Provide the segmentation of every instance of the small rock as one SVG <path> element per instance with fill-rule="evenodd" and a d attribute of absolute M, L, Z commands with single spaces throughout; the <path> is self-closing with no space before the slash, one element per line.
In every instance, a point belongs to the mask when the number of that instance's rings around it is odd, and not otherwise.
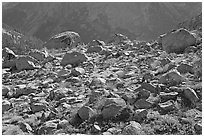
<path fill-rule="evenodd" d="M 61 120 L 58 124 L 57 127 L 58 129 L 63 128 L 64 129 L 69 125 L 69 121 L 64 119 L 65 120 Z"/>
<path fill-rule="evenodd" d="M 88 53 L 98 53 L 102 51 L 103 50 L 102 46 L 97 45 L 99 46 L 94 46 L 88 47 L 87 51 L 85 52 Z"/>
<path fill-rule="evenodd" d="M 85 74 L 85 70 L 84 69 L 79 67 L 75 67 L 75 68 L 71 70 L 71 75 L 75 76 L 75 77 Z"/>
<path fill-rule="evenodd" d="M 45 53 L 37 50 L 31 50 L 33 51 L 29 52 L 29 55 L 39 61 L 43 61 L 49 56 Z"/>
<path fill-rule="evenodd" d="M 178 95 L 178 92 L 171 92 L 167 93 L 163 92 L 160 92 L 160 94 L 161 102 L 165 102 L 169 100 L 176 100 Z"/>
<path fill-rule="evenodd" d="M 138 122 L 139 122 L 145 118 L 146 118 L 148 113 L 146 109 L 138 109 L 134 112 L 133 117 L 133 119 Z"/>
<path fill-rule="evenodd" d="M 22 122 L 19 123 L 20 128 L 23 132 L 27 132 L 32 131 L 32 128 L 31 127 L 28 123 Z"/>
<path fill-rule="evenodd" d="M 2 56 L 4 61 L 15 59 L 17 56 L 12 50 L 6 47 L 4 48 L 3 48 L 2 52 Z"/>
<path fill-rule="evenodd" d="M 65 66 L 69 64 L 74 65 L 74 66 L 79 65 L 79 64 L 84 62 L 88 60 L 88 58 L 85 54 L 75 51 L 71 52 L 69 52 L 64 55 L 63 59 L 62 59 L 60 64 L 63 66 Z"/>
<path fill-rule="evenodd" d="M 3 114 L 6 110 L 7 111 L 12 108 L 12 104 L 8 101 L 6 100 L 2 100 L 2 112 Z"/>
<path fill-rule="evenodd" d="M 184 97 L 190 101 L 191 103 L 195 105 L 196 103 L 199 99 L 195 91 L 192 89 L 188 87 L 183 89 L 183 93 Z"/>
<path fill-rule="evenodd" d="M 173 71 L 169 72 L 165 74 L 160 77 L 159 82 L 160 83 L 172 86 L 174 86 L 180 84 L 183 80 L 184 82 L 184 79 L 180 74 L 178 71 Z"/>
<path fill-rule="evenodd" d="M 194 130 L 195 128 L 196 133 L 201 134 L 202 134 L 202 123 L 200 121 L 198 124 L 197 122 L 194 126 Z"/>
<path fill-rule="evenodd" d="M 137 109 L 147 109 L 152 107 L 152 104 L 144 99 L 139 99 L 139 100 L 134 103 L 136 104 L 134 104 Z"/>
<path fill-rule="evenodd" d="M 141 89 L 137 94 L 140 99 L 145 99 L 149 98 L 150 94 L 151 93 L 147 90 L 143 89 Z"/>
<path fill-rule="evenodd" d="M 78 111 L 78 114 L 81 119 L 83 120 L 87 120 L 95 114 L 94 110 L 91 108 L 87 106 L 85 106 L 81 107 Z"/>
<path fill-rule="evenodd" d="M 127 106 L 126 105 L 126 104 L 124 100 L 120 98 L 107 98 L 102 106 L 101 112 L 104 119 L 107 119 L 112 118 L 118 114 L 121 109 Z"/>
<path fill-rule="evenodd" d="M 173 110 L 175 110 L 175 106 L 173 101 L 171 100 L 168 101 L 163 103 L 159 103 L 158 105 L 159 107 L 159 111 L 161 114 L 165 114 Z"/>
<path fill-rule="evenodd" d="M 139 96 L 133 93 L 129 93 L 125 92 L 122 96 L 123 99 L 130 104 L 134 104 L 138 97 Z"/>
<path fill-rule="evenodd" d="M 41 103 L 31 103 L 30 107 L 32 112 L 34 113 L 42 111 L 47 109 L 47 106 L 45 104 Z"/>
<path fill-rule="evenodd" d="M 99 88 L 104 86 L 106 82 L 106 80 L 102 78 L 93 78 L 90 84 L 90 87 L 95 87 Z"/>
<path fill-rule="evenodd" d="M 177 67 L 178 72 L 180 72 L 182 74 L 190 73 L 193 74 L 194 73 L 193 70 L 193 66 L 186 64 L 183 63 L 181 64 Z"/>
<path fill-rule="evenodd" d="M 2 85 L 2 96 L 7 96 L 8 92 L 9 94 L 10 88 L 7 86 Z"/>
<path fill-rule="evenodd" d="M 140 135 L 142 131 L 142 129 L 140 128 L 142 128 L 140 124 L 134 121 L 130 121 L 130 124 L 125 127 L 122 132 L 123 135 Z"/>

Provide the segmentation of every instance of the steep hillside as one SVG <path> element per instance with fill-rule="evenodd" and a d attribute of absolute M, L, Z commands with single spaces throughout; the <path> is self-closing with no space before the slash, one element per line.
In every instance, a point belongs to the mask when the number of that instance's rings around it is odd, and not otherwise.
<path fill-rule="evenodd" d="M 67 30 L 78 32 L 82 36 L 83 41 L 88 42 L 93 39 L 100 39 L 105 40 L 109 38 L 113 33 L 119 33 L 125 34 L 132 39 L 150 40 L 156 38 L 160 34 L 172 29 L 180 22 L 197 14 L 201 11 L 202 8 L 201 3 L 72 3 L 68 3 L 3 3 L 3 22 L 10 26 L 18 28 L 35 36 L 43 40 L 43 41 L 47 41 L 49 37 L 53 35 L 61 32 Z"/>

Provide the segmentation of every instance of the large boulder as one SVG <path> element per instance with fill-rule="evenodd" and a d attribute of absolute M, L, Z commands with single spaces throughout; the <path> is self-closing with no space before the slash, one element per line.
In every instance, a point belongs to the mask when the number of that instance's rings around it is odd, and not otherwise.
<path fill-rule="evenodd" d="M 54 36 L 49 39 L 50 40 L 46 42 L 43 46 L 48 48 L 49 49 L 53 49 L 68 48 L 66 47 L 72 48 L 76 47 L 81 41 L 79 34 L 75 32 L 70 31 L 66 31 L 66 32 L 61 33 Z"/>
<path fill-rule="evenodd" d="M 75 65 L 79 65 L 79 64 L 84 62 L 88 60 L 88 58 L 85 54 L 75 51 L 71 52 L 69 52 L 65 54 L 61 62 L 61 65 L 64 66 L 69 65 L 67 64 Z"/>
<path fill-rule="evenodd" d="M 163 49 L 168 53 L 183 53 L 184 50 L 188 47 L 192 45 L 195 45 L 196 43 L 196 39 L 193 34 L 191 34 L 188 30 L 181 28 L 182 29 L 175 30 L 168 33 L 161 38 L 161 41 Z"/>

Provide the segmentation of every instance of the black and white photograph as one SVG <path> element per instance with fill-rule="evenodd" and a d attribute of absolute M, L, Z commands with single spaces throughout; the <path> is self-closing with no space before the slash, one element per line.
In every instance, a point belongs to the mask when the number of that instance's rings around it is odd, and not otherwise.
<path fill-rule="evenodd" d="M 1 86 L 2 104 L 2 123 L 2 135 L 202 135 L 202 1 L 154 1 L 87 1 L 75 1 L 25 1 L 13 2 L 1 1 L 2 13 L 2 34 L 1 38 L 2 48 L 2 82 Z"/>

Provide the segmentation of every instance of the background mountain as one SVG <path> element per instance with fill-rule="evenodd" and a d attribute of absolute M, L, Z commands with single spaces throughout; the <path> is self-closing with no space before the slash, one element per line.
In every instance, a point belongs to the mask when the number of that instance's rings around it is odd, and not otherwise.
<path fill-rule="evenodd" d="M 89 3 L 91 2 L 83 3 L 73 3 L 69 2 L 63 3 L 34 3 L 28 2 L 30 3 L 3 3 L 2 14 L 2 22 L 12 27 L 17 28 L 44 41 L 46 41 L 53 35 L 68 30 L 78 32 L 82 38 L 83 41 L 88 42 L 94 39 L 108 40 L 112 34 L 117 33 L 121 33 L 127 35 L 131 39 L 148 40 L 155 39 L 159 34 L 164 33 L 174 28 L 181 22 L 192 17 L 197 15 L 202 12 L 202 3 L 166 3 L 112 3 Z"/>

